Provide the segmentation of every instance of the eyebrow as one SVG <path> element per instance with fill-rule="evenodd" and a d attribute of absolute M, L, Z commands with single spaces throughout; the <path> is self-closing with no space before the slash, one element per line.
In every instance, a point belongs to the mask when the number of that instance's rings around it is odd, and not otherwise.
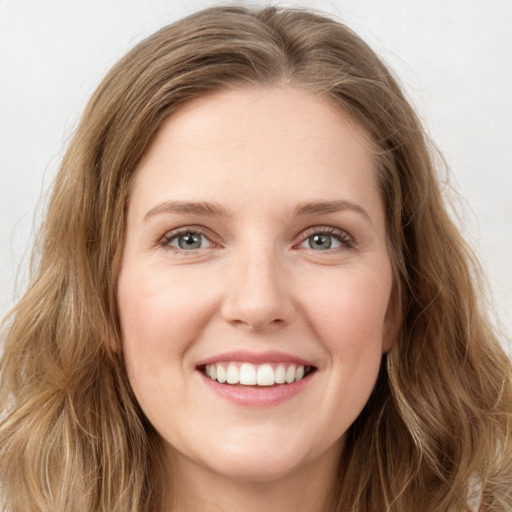
<path fill-rule="evenodd" d="M 147 212 L 144 218 L 144 222 L 155 216 L 162 214 L 190 214 L 209 217 L 229 217 L 230 213 L 220 204 L 213 202 L 208 202 L 202 201 L 198 202 L 188 201 L 170 200 L 157 205 Z M 358 204 L 347 200 L 335 200 L 331 201 L 324 201 L 300 203 L 294 210 L 294 216 L 298 217 L 310 215 L 319 215 L 336 213 L 347 210 L 353 211 L 362 215 L 369 223 L 373 225 L 370 217 L 366 211 Z"/>
<path fill-rule="evenodd" d="M 147 212 L 144 218 L 144 222 L 157 215 L 167 213 L 190 214 L 211 217 L 226 217 L 230 215 L 225 208 L 219 204 L 210 202 L 195 202 L 171 200 L 159 204 Z"/>
<path fill-rule="evenodd" d="M 353 211 L 362 215 L 369 223 L 373 225 L 372 220 L 366 210 L 356 203 L 345 200 L 333 200 L 335 201 L 315 202 L 303 203 L 299 204 L 295 210 L 295 216 L 314 215 L 318 215 L 336 213 L 347 210 Z"/>

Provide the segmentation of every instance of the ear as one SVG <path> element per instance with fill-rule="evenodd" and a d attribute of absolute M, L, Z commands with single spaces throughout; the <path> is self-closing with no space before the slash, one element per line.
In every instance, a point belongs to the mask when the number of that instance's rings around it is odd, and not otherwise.
<path fill-rule="evenodd" d="M 397 286 L 394 282 L 392 289 L 383 325 L 382 350 L 383 354 L 390 351 L 399 332 L 403 321 L 401 294 Z"/>
<path fill-rule="evenodd" d="M 113 338 L 108 342 L 109 348 L 113 353 L 117 354 L 121 354 L 122 352 L 122 344 L 120 338 Z"/>
<path fill-rule="evenodd" d="M 122 333 L 120 324 L 118 318 L 115 325 L 110 330 L 109 334 L 106 338 L 105 342 L 108 350 L 114 354 L 122 354 Z"/>

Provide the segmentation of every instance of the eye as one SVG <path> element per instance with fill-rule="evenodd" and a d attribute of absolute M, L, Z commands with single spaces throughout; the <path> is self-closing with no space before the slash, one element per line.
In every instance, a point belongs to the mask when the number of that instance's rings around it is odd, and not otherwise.
<path fill-rule="evenodd" d="M 180 251 L 193 251 L 204 248 L 213 246 L 214 245 L 206 236 L 206 235 L 198 231 L 187 229 L 188 230 L 174 231 L 169 233 L 160 241 L 160 245 L 167 247 L 173 247 Z"/>
<path fill-rule="evenodd" d="M 346 232 L 333 228 L 314 228 L 306 233 L 307 238 L 298 247 L 310 249 L 317 251 L 326 251 L 340 248 L 341 247 L 346 247 L 348 248 L 353 247 L 353 240 Z"/>

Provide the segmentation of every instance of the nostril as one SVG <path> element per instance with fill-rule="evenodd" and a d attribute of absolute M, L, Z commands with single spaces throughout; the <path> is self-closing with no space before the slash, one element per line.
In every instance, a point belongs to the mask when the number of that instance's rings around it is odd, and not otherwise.
<path fill-rule="evenodd" d="M 270 327 L 280 327 L 285 325 L 286 321 L 281 318 L 276 318 L 272 320 L 269 320 L 263 316 L 250 315 L 246 315 L 242 318 L 228 319 L 231 324 L 236 326 L 243 327 L 256 331 L 263 330 Z"/>

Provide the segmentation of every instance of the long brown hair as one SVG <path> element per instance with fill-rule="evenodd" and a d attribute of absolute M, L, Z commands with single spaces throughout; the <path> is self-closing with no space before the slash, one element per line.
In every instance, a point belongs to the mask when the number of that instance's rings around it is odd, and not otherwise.
<path fill-rule="evenodd" d="M 1 363 L 0 492 L 7 512 L 36 511 L 138 512 L 159 510 L 163 473 L 158 437 L 144 417 L 131 392 L 121 355 L 116 348 L 120 335 L 116 307 L 116 283 L 123 243 L 127 196 L 140 160 L 163 120 L 186 101 L 228 87 L 288 85 L 304 89 L 334 100 L 366 129 L 374 142 L 379 183 L 387 218 L 387 232 L 395 279 L 394 298 L 400 325 L 393 348 L 385 357 L 375 390 L 367 406 L 348 432 L 346 449 L 340 462 L 339 511 L 512 511 L 512 368 L 489 324 L 480 296 L 478 265 L 449 217 L 436 175 L 434 152 L 420 123 L 389 70 L 360 38 L 344 25 L 309 11 L 268 7 L 260 10 L 232 6 L 206 9 L 166 27 L 139 44 L 110 71 L 90 101 L 61 165 L 35 254 L 37 265 L 30 287 L 4 324 L 5 348 Z"/>

